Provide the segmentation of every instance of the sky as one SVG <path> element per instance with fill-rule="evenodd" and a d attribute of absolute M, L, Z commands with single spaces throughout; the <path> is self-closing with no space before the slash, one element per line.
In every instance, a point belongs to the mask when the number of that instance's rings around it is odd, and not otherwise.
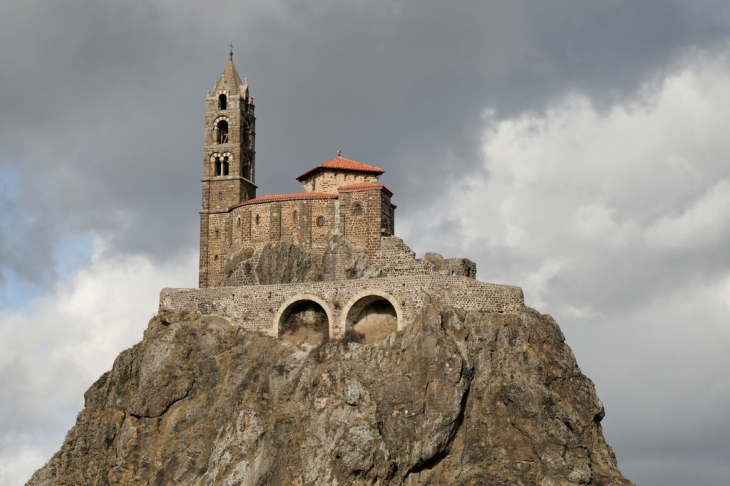
<path fill-rule="evenodd" d="M 0 486 L 22 485 L 59 447 L 83 405 L 83 393 L 113 362 L 118 353 L 141 339 L 162 287 L 196 287 L 205 96 L 224 69 L 231 41 L 238 73 L 248 79 L 257 106 L 257 181 L 260 195 L 301 190 L 293 176 L 337 154 L 388 170 L 380 180 L 395 193 L 396 232 L 420 255 L 429 250 L 476 260 L 479 280 L 522 286 L 528 305 L 557 319 L 584 373 L 592 379 L 607 411 L 602 428 L 624 474 L 639 485 L 729 484 L 730 476 L 730 238 L 730 2 L 709 0 L 577 1 L 288 0 L 199 2 L 190 0 L 84 1 L 0 1 Z"/>

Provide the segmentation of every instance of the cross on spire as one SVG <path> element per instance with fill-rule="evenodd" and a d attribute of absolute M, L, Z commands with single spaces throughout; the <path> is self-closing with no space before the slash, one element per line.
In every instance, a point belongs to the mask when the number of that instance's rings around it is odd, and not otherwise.
<path fill-rule="evenodd" d="M 233 52 L 233 45 L 231 40 L 230 47 L 229 59 L 232 60 Z"/>

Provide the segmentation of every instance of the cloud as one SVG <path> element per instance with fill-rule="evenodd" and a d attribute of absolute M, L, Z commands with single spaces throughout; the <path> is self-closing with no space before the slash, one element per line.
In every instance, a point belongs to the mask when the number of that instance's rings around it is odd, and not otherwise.
<path fill-rule="evenodd" d="M 0 254 L 21 278 L 49 288 L 55 277 L 46 270 L 55 266 L 54 242 L 68 234 L 105 237 L 109 251 L 119 255 L 147 254 L 159 261 L 175 259 L 196 246 L 202 156 L 204 95 L 222 71 L 231 39 L 240 73 L 249 79 L 257 104 L 257 180 L 262 194 L 299 190 L 292 177 L 342 149 L 346 156 L 389 168 L 384 181 L 401 197 L 401 217 L 410 217 L 413 208 L 445 192 L 442 181 L 456 179 L 463 173 L 478 174 L 480 116 L 485 105 L 495 106 L 500 120 L 529 108 L 541 113 L 555 96 L 575 88 L 608 107 L 669 64 L 681 50 L 696 46 L 710 48 L 728 37 L 727 5 L 719 0 L 694 4 L 670 1 L 592 3 L 576 7 L 574 2 L 493 1 L 454 5 L 432 0 L 413 2 L 394 0 L 301 3 L 295 0 L 223 2 L 214 7 L 196 1 L 140 0 L 131 7 L 111 1 L 60 0 L 52 3 L 29 0 L 0 4 L 0 44 L 9 47 L 0 51 L 0 166 L 11 166 L 18 174 L 19 195 L 3 205 L 0 219 L 12 224 L 26 245 L 17 252 L 0 239 Z M 32 225 L 16 223 L 25 216 L 34 220 Z"/>
<path fill-rule="evenodd" d="M 83 407 L 83 393 L 103 372 L 108 371 L 119 352 L 140 340 L 147 321 L 156 313 L 159 290 L 165 286 L 195 287 L 197 277 L 197 255 L 191 253 L 177 265 L 155 265 L 146 257 L 113 258 L 103 251 L 103 244 L 96 242 L 97 249 L 88 266 L 58 283 L 51 294 L 34 300 L 25 310 L 2 312 L 0 318 L 0 409 L 0 486 L 21 484 L 57 450 L 78 411 Z"/>
<path fill-rule="evenodd" d="M 726 458 L 730 451 L 730 420 L 719 411 L 730 408 L 730 386 L 720 370 L 730 369 L 730 173 L 730 138 L 730 66 L 727 58 L 697 52 L 683 60 L 681 66 L 663 80 L 642 87 L 631 100 L 599 112 L 586 95 L 569 94 L 553 102 L 545 113 L 526 112 L 513 118 L 496 121 L 491 110 L 485 113 L 482 164 L 487 177 L 458 179 L 444 200 L 425 207 L 406 229 L 410 241 L 433 243 L 435 247 L 477 258 L 480 279 L 522 285 L 528 304 L 553 314 L 561 324 L 583 370 L 595 381 L 608 411 L 604 431 L 617 452 L 621 469 L 638 484 L 721 484 L 730 476 Z M 432 232 L 445 223 L 456 229 L 453 239 Z"/>
<path fill-rule="evenodd" d="M 720 293 L 727 274 L 728 204 L 728 143 L 721 136 L 727 121 L 727 42 L 730 37 L 730 9 L 726 1 L 683 2 L 672 0 L 585 2 L 490 1 L 455 4 L 436 1 L 222 1 L 216 8 L 194 0 L 139 0 L 132 6 L 108 0 L 27 0 L 0 3 L 0 266 L 3 312 L 1 334 L 19 350 L 0 372 L 0 388 L 9 400 L 1 412 L 0 457 L 31 463 L 40 443 L 48 458 L 81 405 L 82 390 L 109 364 L 118 350 L 136 340 L 148 317 L 123 296 L 129 291 L 152 309 L 159 289 L 178 278 L 175 268 L 197 251 L 205 92 L 222 71 L 231 40 L 238 70 L 249 82 L 257 103 L 257 175 L 260 195 L 299 190 L 292 177 L 342 149 L 346 156 L 389 169 L 382 181 L 395 192 L 399 215 L 396 229 L 416 248 L 477 258 L 483 279 L 522 285 L 531 304 L 555 314 L 569 332 L 579 332 L 581 322 L 627 324 L 621 337 L 654 302 L 684 294 L 692 305 L 707 304 L 698 297 L 713 289 Z M 99 332 L 104 299 L 74 300 L 73 295 L 94 296 L 94 287 L 83 287 L 84 274 L 103 283 L 105 294 L 124 303 L 112 320 L 120 331 Z M 592 373 L 593 354 L 576 345 L 581 364 Z M 149 277 L 139 288 L 126 286 L 134 269 Z M 58 386 L 67 374 L 83 376 L 84 385 Z M 31 364 L 29 355 L 55 366 L 50 373 Z M 109 356 L 78 352 L 99 343 Z M 11 474 L 8 459 L 1 459 L 0 476 Z M 598 379 L 599 391 L 614 382 Z M 22 417 L 15 429 L 8 416 Z M 98 314 L 83 307 L 96 302 Z"/>

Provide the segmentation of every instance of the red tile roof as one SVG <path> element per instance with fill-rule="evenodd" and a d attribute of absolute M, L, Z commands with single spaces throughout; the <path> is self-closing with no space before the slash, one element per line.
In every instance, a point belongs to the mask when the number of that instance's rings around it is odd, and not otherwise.
<path fill-rule="evenodd" d="M 386 172 L 385 170 L 377 167 L 365 164 L 339 156 L 335 158 L 318 165 L 296 177 L 295 179 L 300 181 L 306 176 L 318 170 L 325 169 L 345 170 L 359 172 L 363 172 L 375 174 L 382 174 Z"/>
<path fill-rule="evenodd" d="M 337 199 L 337 194 L 328 193 L 306 192 L 301 193 L 283 194 L 268 195 L 259 197 L 242 202 L 230 207 L 231 209 L 245 205 L 278 201 L 295 200 L 318 199 Z"/>
<path fill-rule="evenodd" d="M 390 196 L 394 195 L 388 188 L 381 184 L 368 182 L 362 182 L 364 183 L 359 183 L 342 186 L 337 188 L 338 192 L 348 192 L 370 190 L 384 190 Z"/>

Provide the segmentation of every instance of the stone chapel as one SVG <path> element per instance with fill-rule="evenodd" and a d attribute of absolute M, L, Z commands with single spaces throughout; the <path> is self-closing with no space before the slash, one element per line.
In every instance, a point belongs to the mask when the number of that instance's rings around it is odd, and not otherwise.
<path fill-rule="evenodd" d="M 205 129 L 200 227 L 199 289 L 162 289 L 159 310 L 185 311 L 222 317 L 234 325 L 291 340 L 318 340 L 345 336 L 351 330 L 371 344 L 404 327 L 426 303 L 436 299 L 466 310 L 479 309 L 502 313 L 516 312 L 525 304 L 520 288 L 476 281 L 476 264 L 467 258 L 445 258 L 436 253 L 426 253 L 422 260 L 395 234 L 395 205 L 390 201 L 394 194 L 377 180 L 386 170 L 337 155 L 295 177 L 303 186 L 303 192 L 258 196 L 255 181 L 255 104 L 246 78 L 242 81 L 234 65 L 232 52 L 223 73 L 206 96 Z"/>

